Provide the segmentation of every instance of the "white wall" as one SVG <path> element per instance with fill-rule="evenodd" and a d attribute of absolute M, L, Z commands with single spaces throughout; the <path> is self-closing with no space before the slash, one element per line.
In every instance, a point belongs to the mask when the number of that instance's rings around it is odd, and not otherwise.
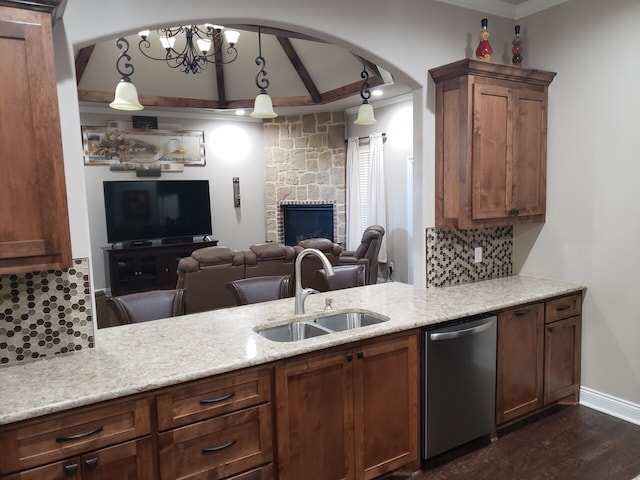
<path fill-rule="evenodd" d="M 575 0 L 527 18 L 523 25 L 525 63 L 531 63 L 559 73 L 549 88 L 547 187 L 547 220 L 544 226 L 516 227 L 514 245 L 515 271 L 585 283 L 588 287 L 583 312 L 582 384 L 590 388 L 640 405 L 640 296 L 638 292 L 640 253 L 635 241 L 640 237 L 640 142 L 638 114 L 640 110 L 640 67 L 638 49 L 640 42 L 640 2 L 636 0 Z"/>
<path fill-rule="evenodd" d="M 560 74 L 550 87 L 548 197 L 548 220 L 544 227 L 516 228 L 516 256 L 522 272 L 588 283 L 590 287 L 584 304 L 583 385 L 640 404 L 639 301 L 635 286 L 638 257 L 634 244 L 640 229 L 637 221 L 640 195 L 634 185 L 640 163 L 636 116 L 639 109 L 637 49 L 640 19 L 638 0 L 574 0 L 522 20 L 525 66 L 556 71 Z M 77 47 L 136 31 L 145 26 L 188 23 L 216 16 L 216 23 L 243 22 L 270 25 L 306 33 L 347 48 L 374 61 L 416 89 L 414 101 L 414 284 L 425 284 L 424 227 L 433 226 L 434 207 L 434 88 L 427 69 L 470 56 L 477 43 L 481 13 L 428 0 L 368 0 L 305 2 L 290 0 L 249 0 L 245 2 L 215 2 L 196 0 L 180 3 L 149 0 L 127 1 L 69 0 L 63 19 L 65 28 L 56 27 L 56 40 Z M 83 181 L 74 182 L 82 169 L 77 100 L 73 84 L 73 65 L 62 55 L 57 60 L 74 255 L 87 251 L 86 210 L 74 204 L 74 197 L 84 198 Z M 495 61 L 508 62 L 514 21 L 488 15 Z"/>
<path fill-rule="evenodd" d="M 363 137 L 375 132 L 386 132 L 386 140 L 384 144 L 384 157 L 388 205 L 388 222 L 386 236 L 388 262 L 394 262 L 393 280 L 408 283 L 410 270 L 409 256 L 412 252 L 413 236 L 413 224 L 412 211 L 413 197 L 409 195 L 412 191 L 412 165 L 409 159 L 413 157 L 413 103 L 411 98 L 403 98 L 396 102 L 377 104 L 373 101 L 376 124 L 372 126 L 358 126 L 353 124 L 358 112 L 348 112 L 346 128 L 348 137 Z M 380 275 L 386 276 L 386 272 L 381 272 Z"/>
<path fill-rule="evenodd" d="M 204 130 L 206 162 L 204 167 L 197 166 L 185 167 L 182 173 L 162 173 L 162 179 L 182 180 L 199 179 L 209 180 L 211 200 L 213 238 L 218 240 L 220 245 L 239 250 L 247 249 L 252 244 L 265 242 L 266 236 L 264 197 L 265 174 L 264 165 L 262 122 L 220 119 L 202 114 L 184 114 L 179 118 L 170 118 L 158 111 L 158 123 L 179 126 L 185 130 Z M 100 289 L 107 287 L 105 280 L 105 266 L 102 247 L 107 245 L 104 203 L 101 183 L 106 180 L 136 180 L 135 172 L 111 172 L 108 166 L 92 165 L 84 167 L 90 230 L 94 287 Z M 81 115 L 82 125 L 101 126 L 108 120 L 119 121 L 130 121 L 131 116 L 111 113 L 87 113 L 84 108 Z M 232 181 L 233 177 L 240 177 L 241 207 L 234 209 Z M 144 110 L 143 114 L 154 116 L 152 111 Z"/>

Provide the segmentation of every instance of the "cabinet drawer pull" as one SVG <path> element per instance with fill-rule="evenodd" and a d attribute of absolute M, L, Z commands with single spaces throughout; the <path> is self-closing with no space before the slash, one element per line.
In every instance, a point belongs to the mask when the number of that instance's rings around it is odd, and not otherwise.
<path fill-rule="evenodd" d="M 515 312 L 514 315 L 520 317 L 525 315 L 529 313 L 529 309 L 523 309 Z"/>
<path fill-rule="evenodd" d="M 364 357 L 364 352 L 361 351 L 357 353 L 357 358 L 359 359 L 363 359 Z"/>
<path fill-rule="evenodd" d="M 354 354 L 350 353 L 346 355 L 346 358 L 348 362 L 351 362 L 353 359 L 353 355 Z"/>
<path fill-rule="evenodd" d="M 74 440 L 80 439 L 101 432 L 103 429 L 102 425 L 92 430 L 71 435 L 63 437 L 57 437 L 55 442 L 61 443 Z"/>
<path fill-rule="evenodd" d="M 78 469 L 78 464 L 69 464 L 71 465 L 67 465 L 64 467 L 65 475 L 73 475 L 77 473 Z"/>
<path fill-rule="evenodd" d="M 512 209 L 508 211 L 508 215 L 511 216 L 515 216 L 519 214 L 519 209 Z"/>
<path fill-rule="evenodd" d="M 98 458 L 93 458 L 89 459 L 84 462 L 88 469 L 93 469 L 97 468 L 98 464 Z"/>
<path fill-rule="evenodd" d="M 236 443 L 236 439 L 231 441 L 225 444 L 218 446 L 206 448 L 202 449 L 202 453 L 210 453 L 220 451 L 229 447 L 230 447 Z"/>
<path fill-rule="evenodd" d="M 208 399 L 204 399 L 200 400 L 200 404 L 204 405 L 221 402 L 227 400 L 231 398 L 235 395 L 235 391 L 230 393 L 216 398 Z"/>
<path fill-rule="evenodd" d="M 571 305 L 564 305 L 556 307 L 556 311 L 560 312 L 561 311 L 567 310 L 571 308 Z"/>

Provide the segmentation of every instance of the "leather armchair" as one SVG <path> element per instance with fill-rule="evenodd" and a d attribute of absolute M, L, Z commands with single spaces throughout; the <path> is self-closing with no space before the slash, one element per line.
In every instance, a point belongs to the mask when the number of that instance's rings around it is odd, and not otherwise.
<path fill-rule="evenodd" d="M 313 238 L 300 241 L 296 247 L 295 245 L 296 257 L 304 248 L 314 248 L 322 252 L 327 258 L 332 266 L 338 265 L 341 254 L 343 250 L 342 246 L 326 238 Z M 306 288 L 313 288 L 319 291 L 326 291 L 326 286 L 321 280 L 316 273 L 318 270 L 323 268 L 321 260 L 315 256 L 307 256 L 302 260 L 301 267 L 301 278 L 302 286 Z"/>
<path fill-rule="evenodd" d="M 245 265 L 243 253 L 221 246 L 212 246 L 193 251 L 190 257 L 183 257 L 178 264 L 178 275 L 177 288 L 182 288 L 186 290 L 186 313 L 194 313 L 226 307 L 237 306 L 235 295 L 227 287 L 227 283 L 244 278 Z"/>
<path fill-rule="evenodd" d="M 182 315 L 184 314 L 184 290 L 180 289 L 172 290 L 156 290 L 136 293 L 114 297 L 109 297 L 106 301 L 106 305 L 110 308 L 112 315 L 109 317 L 113 319 L 109 326 L 122 325 L 143 322 Z"/>
<path fill-rule="evenodd" d="M 361 243 L 355 251 L 345 251 L 340 254 L 339 263 L 341 265 L 362 263 L 363 262 L 367 264 L 367 284 L 373 284 L 377 283 L 378 271 L 378 255 L 381 247 L 382 239 L 385 233 L 385 229 L 379 225 L 373 225 L 366 228 L 361 239 Z"/>
<path fill-rule="evenodd" d="M 322 291 L 330 291 L 366 285 L 366 273 L 367 271 L 365 263 L 358 263 L 360 264 L 334 266 L 334 276 L 327 276 L 324 269 L 320 269 L 316 273 L 323 285 Z"/>

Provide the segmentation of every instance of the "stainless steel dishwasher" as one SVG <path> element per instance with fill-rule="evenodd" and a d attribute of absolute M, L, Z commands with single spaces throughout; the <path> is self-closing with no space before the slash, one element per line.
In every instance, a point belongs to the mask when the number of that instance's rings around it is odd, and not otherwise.
<path fill-rule="evenodd" d="M 424 340 L 425 352 L 425 388 L 424 443 L 423 458 L 428 459 L 489 433 L 493 430 L 495 415 L 496 355 L 497 316 L 477 316 L 426 327 Z"/>

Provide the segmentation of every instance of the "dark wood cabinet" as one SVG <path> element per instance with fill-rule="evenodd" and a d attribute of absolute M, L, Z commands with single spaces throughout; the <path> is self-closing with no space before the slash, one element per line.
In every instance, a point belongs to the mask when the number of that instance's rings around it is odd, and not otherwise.
<path fill-rule="evenodd" d="M 136 480 L 152 480 L 155 476 L 151 434 L 150 402 L 147 398 L 141 397 L 134 399 L 116 400 L 95 406 L 81 408 L 27 421 L 0 429 L 0 450 L 6 453 L 0 456 L 0 478 L 10 480 L 57 480 L 61 479 L 94 480 L 121 478 Z M 3 477 L 6 472 L 16 472 Z"/>
<path fill-rule="evenodd" d="M 544 303 L 540 303 L 503 311 L 498 314 L 498 321 L 496 423 L 500 424 L 536 410 L 543 406 L 543 372 L 544 350 Z"/>
<path fill-rule="evenodd" d="M 112 295 L 116 296 L 145 291 L 161 289 L 172 289 L 176 287 L 177 279 L 177 265 L 180 259 L 191 255 L 194 250 L 217 245 L 217 240 L 199 241 L 191 243 L 125 247 L 112 247 L 104 248 L 105 254 L 106 270 L 108 274 L 107 282 L 110 286 Z"/>
<path fill-rule="evenodd" d="M 51 11 L 59 2 L 53 0 L 46 2 L 30 2 L 15 0 L 10 7 L 0 5 L 0 63 L 4 66 L 0 71 L 0 82 L 2 89 L 0 96 L 0 144 L 2 148 L 0 162 L 3 178 L 0 196 L 0 274 L 71 268 L 72 264 L 71 245 L 66 192 L 53 46 Z"/>
<path fill-rule="evenodd" d="M 417 334 L 413 332 L 337 348 L 330 351 L 310 355 L 299 360 L 292 360 L 276 368 L 276 397 L 279 479 L 370 479 L 418 461 L 418 347 Z"/>
<path fill-rule="evenodd" d="M 579 293 L 571 296 L 561 298 L 547 303 L 546 310 L 545 339 L 544 384 L 544 405 L 568 398 L 573 402 L 579 401 L 579 394 L 581 370 L 581 327 L 582 323 L 581 312 L 582 297 Z"/>
<path fill-rule="evenodd" d="M 469 59 L 429 70 L 436 85 L 436 227 L 465 229 L 544 221 L 546 204 L 546 144 L 547 90 L 556 73 L 510 66 Z"/>
<path fill-rule="evenodd" d="M 581 353 L 581 315 L 582 295 L 578 293 L 550 300 L 546 302 L 523 306 L 498 313 L 497 387 L 496 394 L 496 425 L 502 424 L 567 398 L 571 403 L 579 400 Z"/>

